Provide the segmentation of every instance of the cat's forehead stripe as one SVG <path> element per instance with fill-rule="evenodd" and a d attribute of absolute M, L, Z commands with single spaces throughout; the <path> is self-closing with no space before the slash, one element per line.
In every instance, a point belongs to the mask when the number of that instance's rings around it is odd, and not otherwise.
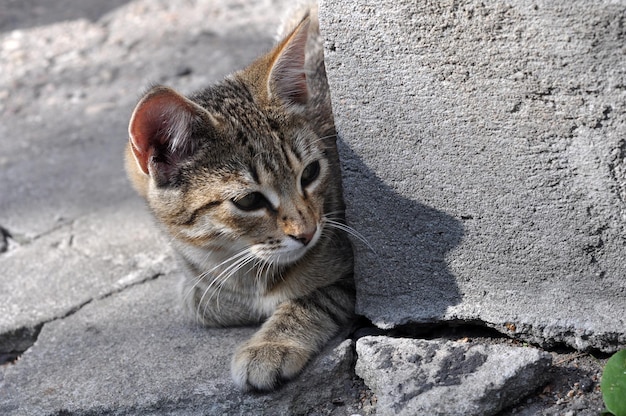
<path fill-rule="evenodd" d="M 297 167 L 301 160 L 295 153 L 292 149 L 283 142 L 281 145 L 281 149 L 286 162 L 292 172 L 297 172 Z"/>
<path fill-rule="evenodd" d="M 304 159 L 303 158 L 302 153 L 299 148 L 297 140 L 294 140 L 291 146 L 288 146 L 289 150 L 291 150 L 291 153 L 295 156 L 299 163 L 300 162 Z"/>
<path fill-rule="evenodd" d="M 280 160 L 277 160 L 276 155 L 273 155 L 268 152 L 264 152 L 257 155 L 254 159 L 256 163 L 257 174 L 260 179 L 259 183 L 264 183 L 263 179 L 268 177 L 278 175 L 276 174 L 281 174 L 284 167 Z"/>
<path fill-rule="evenodd" d="M 251 176 L 253 181 L 258 184 L 260 184 L 260 180 L 258 172 L 256 167 L 254 164 L 250 164 L 249 168 L 249 172 Z"/>

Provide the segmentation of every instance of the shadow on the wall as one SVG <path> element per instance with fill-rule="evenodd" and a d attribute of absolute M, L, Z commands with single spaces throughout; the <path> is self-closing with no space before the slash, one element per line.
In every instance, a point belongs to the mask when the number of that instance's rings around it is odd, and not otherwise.
<path fill-rule="evenodd" d="M 455 278 L 447 267 L 446 254 L 461 242 L 464 232 L 462 223 L 448 214 L 402 196 L 379 178 L 340 137 L 338 144 L 343 171 L 344 193 L 347 206 L 347 217 L 349 224 L 365 237 L 374 250 L 369 249 L 366 245 L 355 241 L 355 277 L 357 284 L 357 312 L 365 316 L 381 327 L 390 327 L 408 323 L 434 323 L 444 315 L 449 307 L 457 304 L 462 300 Z"/>
<path fill-rule="evenodd" d="M 0 6 L 0 31 L 5 32 L 18 29 L 22 29 L 51 24 L 63 21 L 82 19 L 87 19 L 93 21 L 97 20 L 110 11 L 125 4 L 132 0 L 57 0 L 53 1 L 49 0 L 4 0 Z"/>

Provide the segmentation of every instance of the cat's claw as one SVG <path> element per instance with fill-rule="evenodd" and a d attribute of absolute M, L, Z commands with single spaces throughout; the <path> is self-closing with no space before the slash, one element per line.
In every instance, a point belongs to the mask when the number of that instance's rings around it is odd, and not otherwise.
<path fill-rule="evenodd" d="M 293 378 L 303 369 L 310 357 L 311 352 L 299 346 L 294 345 L 288 342 L 258 342 L 251 340 L 240 347 L 234 355 L 231 364 L 231 371 L 234 382 L 241 390 L 248 390 L 269 391 L 275 389 L 283 381 Z"/>

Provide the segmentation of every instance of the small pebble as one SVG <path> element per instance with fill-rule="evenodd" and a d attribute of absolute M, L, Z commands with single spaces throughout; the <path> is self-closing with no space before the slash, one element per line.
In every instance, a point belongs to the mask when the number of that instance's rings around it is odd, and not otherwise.
<path fill-rule="evenodd" d="M 580 390 L 587 393 L 592 391 L 594 387 L 595 384 L 591 378 L 584 378 L 580 380 L 579 384 Z"/>
<path fill-rule="evenodd" d="M 335 398 L 331 400 L 331 403 L 336 406 L 343 406 L 345 404 L 343 399 L 339 398 Z"/>

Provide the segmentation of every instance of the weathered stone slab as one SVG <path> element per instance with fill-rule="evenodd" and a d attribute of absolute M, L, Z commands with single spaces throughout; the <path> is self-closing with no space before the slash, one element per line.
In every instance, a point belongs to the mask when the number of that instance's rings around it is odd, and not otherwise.
<path fill-rule="evenodd" d="M 0 380 L 0 413 L 4 415 L 85 414 L 145 415 L 154 414 L 319 414 L 345 413 L 356 401 L 351 386 L 353 347 L 351 341 L 336 342 L 321 356 L 312 362 L 298 380 L 271 394 L 242 394 L 231 381 L 229 368 L 231 356 L 236 346 L 252 334 L 255 328 L 206 329 L 186 321 L 180 311 L 178 297 L 175 293 L 177 275 L 167 275 L 90 303 L 72 315 L 44 325 L 35 345 L 16 362 L 5 369 L 4 378 Z"/>
<path fill-rule="evenodd" d="M 492 415 L 519 400 L 541 385 L 547 375 L 546 371 L 551 364 L 551 355 L 533 348 L 520 348 L 501 345 L 486 345 L 437 340 L 433 341 L 368 336 L 358 340 L 356 372 L 377 395 L 377 415 L 475 415 L 485 416 Z"/>
<path fill-rule="evenodd" d="M 623 64 L 626 53 L 625 2 L 602 2 L 590 7 L 586 1 L 515 2 L 365 1 L 358 4 L 329 0 L 321 3 L 321 26 L 326 38 L 326 61 L 343 157 L 349 222 L 372 244 L 375 253 L 360 245 L 357 252 L 358 310 L 382 328 L 444 320 L 470 320 L 492 326 L 506 333 L 548 346 L 561 342 L 579 349 L 596 348 L 610 352 L 626 345 L 626 221 L 626 139 L 626 70 Z"/>
<path fill-rule="evenodd" d="M 18 245 L 0 256 L 0 340 L 0 353 L 22 351 L 31 344 L 33 337 L 43 323 L 65 315 L 93 299 L 105 296 L 174 269 L 175 264 L 164 241 L 160 238 L 140 202 L 131 200 L 113 210 L 97 212 L 79 219 L 33 241 Z"/>

